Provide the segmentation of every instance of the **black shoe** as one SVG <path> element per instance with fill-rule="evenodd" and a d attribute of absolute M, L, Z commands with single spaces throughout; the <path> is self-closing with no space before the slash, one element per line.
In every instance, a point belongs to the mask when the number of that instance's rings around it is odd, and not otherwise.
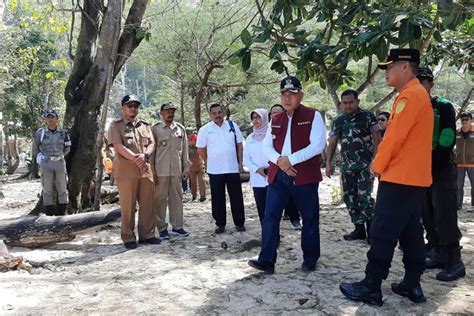
<path fill-rule="evenodd" d="M 195 201 L 196 199 L 196 195 L 192 195 L 192 201 Z"/>
<path fill-rule="evenodd" d="M 447 266 L 448 262 L 448 258 L 447 249 L 444 247 L 436 247 L 433 251 L 431 256 L 426 258 L 425 261 L 425 268 L 428 269 L 437 269 L 441 268 L 443 269 Z"/>
<path fill-rule="evenodd" d="M 199 201 L 202 202 L 206 201 L 206 197 L 200 197 Z"/>
<path fill-rule="evenodd" d="M 149 244 L 156 245 L 161 243 L 161 239 L 154 237 L 144 240 L 139 240 L 139 243 L 144 244 Z"/>
<path fill-rule="evenodd" d="M 304 261 L 301 266 L 302 271 L 307 272 L 311 272 L 315 271 L 315 269 L 316 263 L 313 263 Z"/>
<path fill-rule="evenodd" d="M 343 238 L 346 240 L 354 240 L 365 239 L 366 237 L 366 233 L 365 229 L 364 224 L 356 224 L 355 230 L 352 232 L 348 234 L 343 235 Z"/>
<path fill-rule="evenodd" d="M 452 248 L 448 249 L 448 262 L 445 268 L 440 272 L 436 275 L 436 279 L 442 281 L 453 281 L 465 276 L 466 274 L 464 265 L 461 259 L 461 251 L 462 247 Z"/>
<path fill-rule="evenodd" d="M 45 206 L 43 212 L 45 215 L 52 216 L 57 215 L 56 213 L 56 209 L 55 205 L 47 205 L 49 206 Z"/>
<path fill-rule="evenodd" d="M 68 204 L 58 204 L 56 208 L 56 215 L 60 216 L 65 215 L 66 215 L 67 207 Z"/>
<path fill-rule="evenodd" d="M 225 232 L 225 227 L 223 226 L 219 226 L 215 229 L 214 233 L 215 231 L 215 234 L 221 234 Z"/>
<path fill-rule="evenodd" d="M 381 289 L 373 290 L 370 289 L 365 281 L 353 283 L 341 283 L 339 287 L 341 292 L 348 298 L 355 301 L 361 301 L 372 305 L 381 306 L 383 305 Z"/>
<path fill-rule="evenodd" d="M 274 265 L 264 264 L 257 260 L 249 260 L 248 263 L 249 266 L 256 269 L 264 272 L 267 274 L 274 274 Z"/>
<path fill-rule="evenodd" d="M 246 230 L 245 226 L 241 225 L 243 226 L 236 226 L 237 233 L 238 232 L 242 232 L 246 231 Z"/>
<path fill-rule="evenodd" d="M 137 243 L 133 241 L 134 242 L 128 242 L 124 243 L 125 248 L 128 249 L 136 249 L 137 247 Z"/>
<path fill-rule="evenodd" d="M 396 294 L 406 297 L 411 301 L 415 303 L 421 303 L 426 302 L 426 299 L 423 293 L 421 286 L 418 286 L 414 288 L 410 288 L 403 282 L 399 282 L 401 283 L 392 283 L 391 286 L 392 291 Z"/>

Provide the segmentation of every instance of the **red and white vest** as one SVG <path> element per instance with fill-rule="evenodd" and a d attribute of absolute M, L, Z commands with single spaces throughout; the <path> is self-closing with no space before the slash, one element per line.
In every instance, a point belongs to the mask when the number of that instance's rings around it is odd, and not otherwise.
<path fill-rule="evenodd" d="M 293 113 L 291 125 L 291 152 L 293 153 L 304 148 L 310 144 L 310 136 L 312 123 L 317 110 L 300 105 Z M 296 185 L 315 184 L 322 181 L 321 168 L 321 155 L 316 155 L 308 160 L 293 166 L 297 171 L 294 181 Z M 274 150 L 281 154 L 283 148 L 289 120 L 286 111 L 273 116 L 271 123 Z M 274 181 L 279 168 L 276 164 L 270 162 L 268 177 L 268 181 L 271 186 Z"/>

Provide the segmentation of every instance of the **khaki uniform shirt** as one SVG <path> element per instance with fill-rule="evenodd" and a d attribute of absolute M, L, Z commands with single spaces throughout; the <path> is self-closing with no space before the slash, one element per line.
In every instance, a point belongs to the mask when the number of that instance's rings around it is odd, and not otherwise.
<path fill-rule="evenodd" d="M 111 123 L 108 134 L 109 145 L 122 144 L 131 151 L 136 154 L 145 153 L 146 149 L 149 145 L 154 144 L 154 141 L 149 123 L 142 119 L 138 119 L 132 122 L 125 118 L 118 118 Z M 146 172 L 142 173 L 138 167 L 134 162 L 123 157 L 116 151 L 113 163 L 113 176 L 117 179 L 122 179 L 149 178 L 153 179 L 153 175 L 150 163 L 147 163 L 148 169 Z"/>
<path fill-rule="evenodd" d="M 189 167 L 190 165 L 188 151 L 187 137 L 185 129 L 181 124 L 174 122 L 168 126 L 164 122 L 160 122 L 152 127 L 152 132 L 156 143 L 156 147 L 154 160 L 154 171 L 157 176 L 181 176 L 183 172 L 189 172 Z"/>
<path fill-rule="evenodd" d="M 189 148 L 189 158 L 191 163 L 190 170 L 191 171 L 198 171 L 203 170 L 204 166 L 204 162 L 197 152 L 197 147 L 194 145 L 190 145 Z"/>

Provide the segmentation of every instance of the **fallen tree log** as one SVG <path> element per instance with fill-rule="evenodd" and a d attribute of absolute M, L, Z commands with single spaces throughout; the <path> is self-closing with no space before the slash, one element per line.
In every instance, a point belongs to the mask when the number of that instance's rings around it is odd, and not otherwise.
<path fill-rule="evenodd" d="M 116 209 L 111 211 L 100 211 L 61 216 L 32 216 L 24 217 L 13 220 L 8 220 L 0 221 L 0 240 L 3 239 L 7 245 L 33 248 L 64 241 L 68 241 L 73 239 L 80 233 L 101 225 L 117 220 L 120 216 L 120 209 Z"/>

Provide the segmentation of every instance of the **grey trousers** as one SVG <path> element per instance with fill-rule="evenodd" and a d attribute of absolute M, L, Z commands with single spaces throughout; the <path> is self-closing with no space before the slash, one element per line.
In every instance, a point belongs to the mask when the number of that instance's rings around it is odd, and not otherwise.
<path fill-rule="evenodd" d="M 54 197 L 53 195 L 55 186 L 58 196 L 58 204 L 66 204 L 69 202 L 68 197 L 67 187 L 67 183 L 66 164 L 64 158 L 57 161 L 53 161 L 47 158 L 41 162 L 42 174 L 42 178 L 43 200 L 44 206 L 54 205 L 55 203 Z"/>
<path fill-rule="evenodd" d="M 471 205 L 474 206 L 474 168 L 468 167 L 458 167 L 457 185 L 458 187 L 458 208 L 459 210 L 462 206 L 463 202 L 464 190 L 465 174 L 467 173 L 471 186 Z"/>

